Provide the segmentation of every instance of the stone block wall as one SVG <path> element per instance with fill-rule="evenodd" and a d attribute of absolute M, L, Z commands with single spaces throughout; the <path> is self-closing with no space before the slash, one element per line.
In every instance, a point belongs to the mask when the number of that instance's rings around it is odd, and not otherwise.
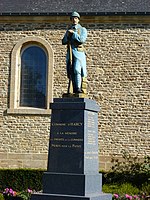
<path fill-rule="evenodd" d="M 121 157 L 123 151 L 126 150 L 134 156 L 138 153 L 139 157 L 143 157 L 145 154 L 150 155 L 150 145 L 149 120 L 150 116 L 149 107 L 149 88 L 150 48 L 150 24 L 142 22 L 138 23 L 124 23 L 120 21 L 114 23 L 94 22 L 84 20 L 82 24 L 88 29 L 88 38 L 85 45 L 87 52 L 88 88 L 88 97 L 97 101 L 101 108 L 99 115 L 99 145 L 100 169 L 108 169 L 111 165 L 110 161 L 113 154 L 114 156 Z M 68 24 L 57 19 L 56 23 L 48 20 L 34 21 L 21 21 L 9 20 L 11 21 L 0 20 L 0 89 L 1 93 L 0 98 L 0 168 L 42 168 L 46 169 L 47 163 L 48 144 L 50 128 L 50 115 L 34 115 L 8 114 L 7 110 L 9 106 L 10 74 L 11 53 L 14 46 L 23 38 L 30 36 L 40 37 L 47 41 L 52 47 L 54 54 L 54 71 L 53 94 L 53 98 L 62 97 L 63 93 L 67 91 L 67 85 L 68 81 L 66 77 L 65 62 L 66 47 L 61 45 L 61 40 Z"/>

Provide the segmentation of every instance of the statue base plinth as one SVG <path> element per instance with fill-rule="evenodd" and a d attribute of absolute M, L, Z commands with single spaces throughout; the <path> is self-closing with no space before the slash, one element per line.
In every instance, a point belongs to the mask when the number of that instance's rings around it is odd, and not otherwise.
<path fill-rule="evenodd" d="M 49 147 L 48 162 L 47 172 L 44 173 L 43 178 L 43 193 L 37 193 L 31 195 L 31 200 L 112 200 L 112 194 L 106 194 L 102 192 L 102 174 L 99 174 L 98 135 L 98 113 L 100 109 L 98 104 L 93 100 L 86 98 L 71 98 L 70 93 L 69 95 L 70 98 L 55 98 L 53 102 L 49 105 L 52 110 L 51 122 L 50 135 Z M 77 95 L 84 95 L 82 92 Z"/>
<path fill-rule="evenodd" d="M 87 98 L 87 94 L 85 93 L 65 93 L 61 96 L 64 98 Z"/>

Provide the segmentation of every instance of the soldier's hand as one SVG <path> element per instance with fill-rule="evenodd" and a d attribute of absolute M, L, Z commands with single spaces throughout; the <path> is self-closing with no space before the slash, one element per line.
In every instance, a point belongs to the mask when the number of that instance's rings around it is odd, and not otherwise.
<path fill-rule="evenodd" d="M 75 32 L 71 29 L 69 29 L 68 32 L 72 34 Z"/>
<path fill-rule="evenodd" d="M 68 37 L 71 37 L 74 32 L 73 30 L 69 29 L 67 33 L 68 33 Z"/>

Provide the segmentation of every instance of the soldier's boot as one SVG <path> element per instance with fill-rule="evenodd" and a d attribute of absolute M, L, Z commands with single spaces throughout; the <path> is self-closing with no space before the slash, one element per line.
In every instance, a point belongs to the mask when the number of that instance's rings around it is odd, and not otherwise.
<path fill-rule="evenodd" d="M 83 77 L 82 79 L 82 83 L 81 88 L 83 93 L 86 94 L 87 94 L 87 77 Z"/>

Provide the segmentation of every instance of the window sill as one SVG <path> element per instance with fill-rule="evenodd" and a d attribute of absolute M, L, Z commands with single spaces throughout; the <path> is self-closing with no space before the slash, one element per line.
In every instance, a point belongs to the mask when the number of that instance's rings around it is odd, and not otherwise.
<path fill-rule="evenodd" d="M 51 114 L 51 110 L 49 109 L 43 109 L 33 108 L 25 107 L 23 108 L 7 109 L 7 114 L 19 114 L 23 115 L 21 114 L 30 115 L 50 115 Z"/>

